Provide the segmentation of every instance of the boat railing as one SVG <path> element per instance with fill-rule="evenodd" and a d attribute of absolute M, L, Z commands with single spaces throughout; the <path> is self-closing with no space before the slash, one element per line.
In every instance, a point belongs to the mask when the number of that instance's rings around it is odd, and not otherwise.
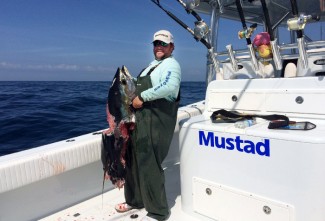
<path fill-rule="evenodd" d="M 304 41 L 304 45 L 303 50 L 299 49 L 299 43 L 291 43 L 278 45 L 278 47 L 280 54 L 281 61 L 289 61 L 296 60 L 296 65 L 304 65 L 301 63 L 305 62 L 307 66 L 301 69 L 310 69 L 314 65 L 307 61 L 315 57 L 315 58 L 319 59 L 325 57 L 325 41 L 321 40 L 317 41 L 308 42 Z M 227 50 L 215 53 L 216 57 L 221 64 L 230 64 L 234 73 L 238 72 L 238 64 L 243 63 L 249 64 L 252 68 L 254 64 L 251 61 L 250 53 L 248 48 L 244 49 L 233 50 L 232 45 L 226 45 Z M 265 59 L 257 56 L 257 60 L 260 62 L 269 62 L 273 60 L 273 58 L 269 58 Z M 304 74 L 299 74 L 299 76 L 304 76 Z M 292 54 L 292 51 L 297 52 Z M 303 61 L 306 56 L 306 61 Z M 308 73 L 306 76 L 310 76 Z M 285 69 L 285 67 L 282 68 Z"/>

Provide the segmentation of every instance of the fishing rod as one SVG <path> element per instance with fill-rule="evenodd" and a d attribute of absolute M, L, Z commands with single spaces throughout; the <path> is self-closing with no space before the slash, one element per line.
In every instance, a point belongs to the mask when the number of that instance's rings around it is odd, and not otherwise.
<path fill-rule="evenodd" d="M 270 36 L 270 40 L 271 48 L 273 56 L 274 63 L 276 67 L 277 70 L 282 70 L 282 60 L 280 55 L 279 48 L 277 43 L 277 39 L 274 37 L 274 33 L 270 19 L 269 11 L 267 7 L 266 2 L 265 0 L 260 0 L 262 5 L 263 12 L 264 12 L 267 31 L 268 32 Z"/>
<path fill-rule="evenodd" d="M 205 27 L 206 25 L 197 13 L 192 10 L 191 14 L 195 16 L 198 19 L 200 19 L 199 23 L 195 23 L 198 27 L 196 31 L 193 31 L 192 29 L 179 19 L 173 14 L 161 6 L 159 0 L 150 0 L 155 4 L 161 9 L 169 16 L 180 25 L 185 29 L 193 36 L 196 41 L 200 41 L 208 49 L 208 53 L 211 59 L 215 69 L 218 74 L 220 72 L 219 65 L 219 64 L 215 57 L 213 48 L 209 42 L 204 38 L 204 35 L 208 33 L 208 28 Z M 183 5 L 185 3 L 180 0 L 176 0 L 179 2 Z"/>
<path fill-rule="evenodd" d="M 239 14 L 243 29 L 244 33 L 244 36 L 242 37 L 245 37 L 247 44 L 247 45 L 251 44 L 251 40 L 249 35 L 245 35 L 245 31 L 247 30 L 247 27 L 243 11 L 240 0 L 236 0 L 236 6 Z"/>
<path fill-rule="evenodd" d="M 196 19 L 197 20 L 195 23 L 194 34 L 196 37 L 201 36 L 206 36 L 209 31 L 209 29 L 205 22 L 203 20 L 196 11 L 192 10 L 199 5 L 199 1 L 197 0 L 196 0 L 193 2 L 189 2 L 185 3 L 181 0 L 177 0 L 183 7 L 185 9 L 188 14 L 192 14 Z"/>
<path fill-rule="evenodd" d="M 237 10 L 239 14 L 243 29 L 243 37 L 245 37 L 249 51 L 252 63 L 255 71 L 258 71 L 259 67 L 258 66 L 258 62 L 256 58 L 254 49 L 252 45 L 250 37 L 254 29 L 256 28 L 257 24 L 255 25 L 254 23 L 250 28 L 250 30 L 247 29 L 247 27 L 245 19 L 244 14 L 241 3 L 241 0 L 236 0 L 236 4 Z"/>
<path fill-rule="evenodd" d="M 302 29 L 297 29 L 299 30 L 296 30 L 297 37 L 297 41 L 298 47 L 299 57 L 301 61 L 302 67 L 304 69 L 308 67 L 308 63 L 306 51 L 304 42 L 305 43 L 303 35 L 303 33 Z M 295 18 L 298 18 L 298 8 L 296 0 L 290 0 L 291 3 L 292 13 Z"/>
<path fill-rule="evenodd" d="M 291 2 L 292 13 L 294 17 L 295 18 L 290 19 L 287 21 L 288 29 L 292 31 L 295 30 L 297 35 L 297 40 L 299 55 L 300 61 L 301 59 L 302 68 L 304 69 L 308 67 L 308 62 L 307 53 L 305 47 L 305 43 L 303 31 L 308 20 L 312 19 L 317 21 L 320 20 L 320 16 L 316 15 L 305 15 L 303 14 L 299 15 L 298 8 L 298 6 L 296 0 L 290 0 Z"/>
<path fill-rule="evenodd" d="M 305 36 L 304 35 L 303 31 L 308 20 L 313 20 L 318 21 L 320 20 L 320 16 L 314 13 L 312 15 L 308 15 L 302 14 L 299 15 L 298 10 L 298 6 L 296 0 L 291 0 L 292 15 L 295 17 L 288 20 L 287 23 L 289 30 L 295 30 L 297 34 L 297 38 L 301 38 Z"/>
<path fill-rule="evenodd" d="M 159 0 L 150 0 L 154 3 L 168 15 L 175 21 L 190 33 L 194 37 L 196 41 L 199 41 L 204 44 L 207 48 L 207 49 L 211 49 L 212 47 L 210 43 L 208 42 L 203 38 L 201 38 L 195 35 L 194 31 L 192 29 L 179 19 L 173 14 L 161 6 Z"/>
<path fill-rule="evenodd" d="M 181 0 L 177 0 L 184 8 L 188 14 L 192 14 L 197 20 L 198 21 L 203 21 L 201 17 L 192 9 L 197 6 L 196 3 L 189 3 L 187 4 L 185 3 Z"/>
<path fill-rule="evenodd" d="M 292 13 L 294 17 L 298 17 L 298 8 L 296 0 L 290 0 L 291 3 Z M 303 36 L 303 32 L 302 30 L 298 30 L 296 31 L 297 35 L 297 38 L 302 38 Z"/>

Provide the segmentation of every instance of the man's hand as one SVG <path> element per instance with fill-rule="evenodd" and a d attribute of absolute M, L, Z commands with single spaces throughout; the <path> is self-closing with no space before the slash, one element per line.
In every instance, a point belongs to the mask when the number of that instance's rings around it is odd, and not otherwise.
<path fill-rule="evenodd" d="M 143 106 L 143 102 L 140 100 L 138 96 L 137 97 L 133 99 L 132 104 L 132 106 L 136 109 L 138 109 L 142 107 Z"/>

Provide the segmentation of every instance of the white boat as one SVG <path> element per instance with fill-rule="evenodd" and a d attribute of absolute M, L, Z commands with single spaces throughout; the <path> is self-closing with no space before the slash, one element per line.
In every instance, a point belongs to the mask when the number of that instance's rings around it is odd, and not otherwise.
<path fill-rule="evenodd" d="M 179 108 L 178 121 L 169 153 L 163 165 L 165 169 L 167 195 L 171 213 L 169 220 L 178 221 L 213 221 L 325 221 L 325 110 L 325 58 L 324 41 L 313 41 L 304 34 L 304 28 L 309 26 L 316 17 L 311 13 L 316 13 L 320 19 L 319 24 L 324 20 L 325 2 L 317 0 L 301 1 L 287 0 L 248 1 L 244 0 L 210 0 L 192 1 L 186 4 L 180 0 L 180 7 L 186 7 L 190 14 L 195 15 L 198 20 L 195 29 L 186 29 L 208 47 L 207 80 L 206 100 Z M 132 210 L 123 214 L 115 212 L 114 205 L 124 201 L 123 189 L 118 190 L 107 182 L 102 196 L 103 171 L 100 160 L 101 140 L 101 130 L 93 133 L 20 152 L 0 157 L 0 221 L 51 220 L 140 220 L 146 214 L 146 210 Z M 240 22 L 255 23 L 259 26 L 267 26 L 271 36 L 270 43 L 273 56 L 268 58 L 261 58 L 255 51 L 246 28 L 242 31 L 247 41 L 247 48 L 234 50 L 230 42 L 224 50 L 216 53 L 219 19 L 229 19 Z M 288 125 L 284 128 L 268 129 L 270 121 L 257 117 L 253 124 L 246 127 L 239 127 L 237 123 L 210 120 L 213 113 L 222 109 L 258 116 L 277 115 L 288 117 L 290 121 L 307 122 L 317 127 L 302 128 L 295 130 Z M 276 31 L 281 26 L 288 26 L 291 43 L 279 45 L 282 33 Z M 210 30 L 205 37 L 207 28 L 195 12 L 211 14 Z M 238 11 L 243 14 L 241 21 Z M 152 1 L 160 6 L 159 1 Z"/>

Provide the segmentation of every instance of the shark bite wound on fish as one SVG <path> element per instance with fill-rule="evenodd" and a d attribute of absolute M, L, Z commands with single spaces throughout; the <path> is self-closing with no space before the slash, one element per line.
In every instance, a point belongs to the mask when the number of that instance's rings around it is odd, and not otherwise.
<path fill-rule="evenodd" d="M 122 69 L 118 68 L 108 92 L 107 103 L 107 119 L 109 126 L 107 130 L 103 132 L 102 137 L 101 159 L 104 171 L 104 179 L 110 179 L 113 184 L 114 185 L 119 188 L 123 188 L 126 173 L 125 169 L 126 163 L 125 155 L 130 139 L 130 131 L 134 129 L 135 125 L 135 116 L 130 106 L 135 96 L 135 91 L 136 87 L 134 78 L 130 74 L 126 67 L 122 65 Z"/>

